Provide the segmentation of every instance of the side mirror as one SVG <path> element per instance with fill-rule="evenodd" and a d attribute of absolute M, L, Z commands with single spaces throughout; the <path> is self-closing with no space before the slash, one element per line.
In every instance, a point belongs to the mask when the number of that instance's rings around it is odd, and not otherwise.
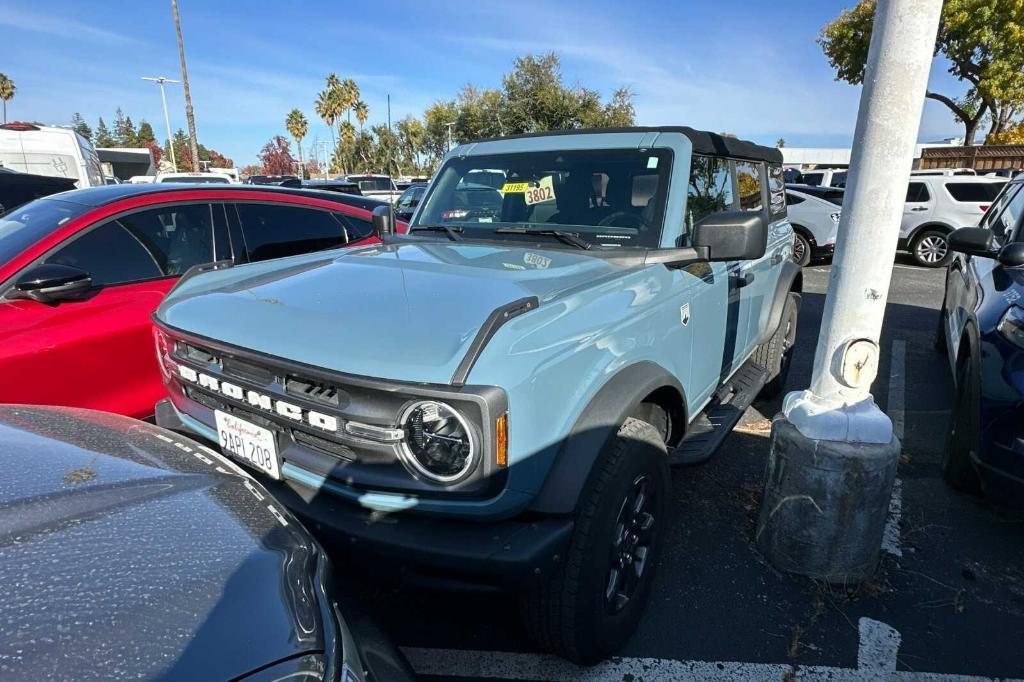
<path fill-rule="evenodd" d="M 1005 267 L 1019 267 L 1024 266 L 1024 242 L 1011 242 L 1002 247 L 999 252 L 997 258 L 999 263 Z"/>
<path fill-rule="evenodd" d="M 743 211 L 729 211 L 711 214 L 700 221 L 694 226 L 692 245 L 696 250 L 705 250 L 709 261 L 754 260 L 763 257 L 767 248 L 768 222 L 763 212 Z"/>
<path fill-rule="evenodd" d="M 394 232 L 395 223 L 392 213 L 394 207 L 382 205 L 375 208 L 372 213 L 372 222 L 374 231 L 378 237 L 383 238 L 383 236 Z"/>
<path fill-rule="evenodd" d="M 47 303 L 52 303 L 77 298 L 93 286 L 90 274 L 78 268 L 57 264 L 42 264 L 27 271 L 16 280 L 14 287 L 15 298 L 25 298 Z"/>
<path fill-rule="evenodd" d="M 994 247 L 994 235 L 988 228 L 968 227 L 958 229 L 951 233 L 948 238 L 949 248 L 954 251 L 970 255 L 992 258 L 996 255 Z"/>

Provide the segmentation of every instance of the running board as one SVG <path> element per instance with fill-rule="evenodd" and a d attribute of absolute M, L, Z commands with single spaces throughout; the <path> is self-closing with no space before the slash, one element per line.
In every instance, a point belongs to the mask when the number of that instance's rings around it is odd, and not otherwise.
<path fill-rule="evenodd" d="M 686 435 L 678 447 L 670 452 L 670 465 L 677 466 L 701 464 L 709 460 L 717 449 L 739 421 L 743 414 L 759 393 L 767 381 L 768 373 L 764 367 L 749 360 L 733 376 L 728 382 L 719 388 L 708 407 L 690 424 Z"/>

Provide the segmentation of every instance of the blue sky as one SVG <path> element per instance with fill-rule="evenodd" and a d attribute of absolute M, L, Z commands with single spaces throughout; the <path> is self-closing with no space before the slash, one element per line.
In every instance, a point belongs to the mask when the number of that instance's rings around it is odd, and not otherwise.
<path fill-rule="evenodd" d="M 384 0 L 333 2 L 179 0 L 199 141 L 244 164 L 254 162 L 260 146 L 274 134 L 284 134 L 284 117 L 293 106 L 303 110 L 311 124 L 305 147 L 315 138 L 330 139 L 329 131 L 313 112 L 313 102 L 328 71 L 357 80 L 370 107 L 370 123 L 386 121 L 386 95 L 391 94 L 393 120 L 420 111 L 437 99 L 451 97 L 466 83 L 495 88 L 517 54 L 554 50 L 562 57 L 564 78 L 608 93 L 622 84 L 634 91 L 638 124 L 683 124 L 737 135 L 768 144 L 783 136 L 789 146 L 847 146 L 852 138 L 860 89 L 836 81 L 815 40 L 822 26 L 855 0 L 731 0 L 511 2 L 395 2 Z M 14 79 L 19 91 L 8 107 L 9 117 L 65 125 L 76 110 L 93 126 L 101 114 L 109 125 L 118 105 L 137 122 L 145 117 L 162 137 L 164 128 L 158 88 L 140 76 L 181 77 L 169 0 L 79 2 L 66 0 L 0 0 L 0 70 Z M 962 134 L 962 129 L 942 105 L 926 100 L 919 138 L 926 141 Z M 172 128 L 186 128 L 181 86 L 167 86 Z M 930 87 L 950 95 L 964 91 L 937 61 L 933 66 Z"/>

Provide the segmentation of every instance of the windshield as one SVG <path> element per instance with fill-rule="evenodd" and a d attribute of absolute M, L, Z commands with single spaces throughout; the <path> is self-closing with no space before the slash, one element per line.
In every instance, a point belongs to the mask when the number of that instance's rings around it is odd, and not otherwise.
<path fill-rule="evenodd" d="M 86 206 L 50 199 L 39 199 L 0 216 L 0 265 L 6 264 L 27 248 L 69 221 L 89 210 Z"/>
<path fill-rule="evenodd" d="M 659 245 L 663 213 L 668 189 L 671 155 L 670 150 L 622 150 L 584 150 L 535 152 L 455 158 L 450 160 L 439 173 L 415 224 L 420 225 L 443 225 L 462 228 L 465 238 L 524 239 L 523 235 L 501 234 L 496 228 L 510 227 L 571 232 L 598 247 L 655 247 Z M 491 185 L 495 177 L 504 178 L 499 189 Z"/>
<path fill-rule="evenodd" d="M 180 177 L 166 177 L 159 180 L 160 183 L 178 183 L 201 184 L 229 184 L 230 180 L 226 176 L 220 177 L 194 177 L 182 176 Z"/>
<path fill-rule="evenodd" d="M 378 191 L 394 191 L 394 186 L 388 177 L 379 176 L 381 177 L 351 177 L 350 180 L 357 183 L 361 192 Z"/>

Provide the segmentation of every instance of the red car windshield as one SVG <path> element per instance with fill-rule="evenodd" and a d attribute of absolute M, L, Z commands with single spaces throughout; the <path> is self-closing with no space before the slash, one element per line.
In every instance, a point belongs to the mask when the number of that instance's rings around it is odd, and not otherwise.
<path fill-rule="evenodd" d="M 46 198 L 37 200 L 16 208 L 0 216 L 0 266 L 5 265 L 31 245 L 37 242 L 68 222 L 88 211 L 90 207 L 64 201 Z"/>

